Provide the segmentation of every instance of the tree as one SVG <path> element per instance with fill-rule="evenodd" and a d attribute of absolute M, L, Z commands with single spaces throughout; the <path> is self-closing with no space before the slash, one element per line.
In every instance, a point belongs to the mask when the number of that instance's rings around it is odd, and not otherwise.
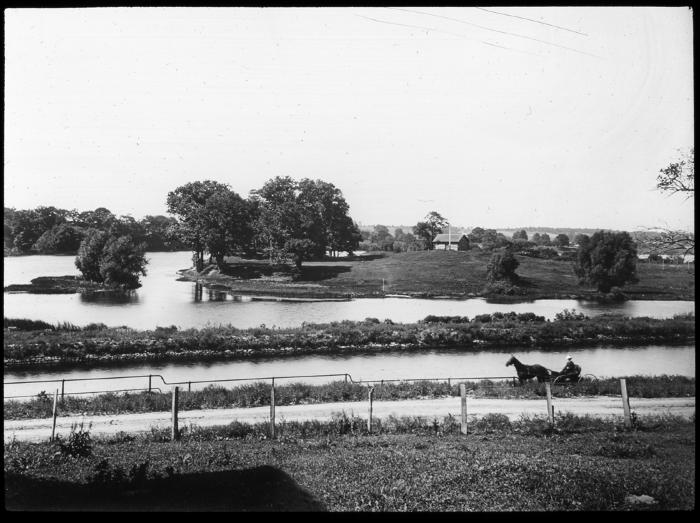
<path fill-rule="evenodd" d="M 516 282 L 519 278 L 515 271 L 519 265 L 519 261 L 515 257 L 510 249 L 505 249 L 504 251 L 494 253 L 487 265 L 487 278 L 489 282 L 504 281 Z"/>
<path fill-rule="evenodd" d="M 521 230 L 513 233 L 512 238 L 514 240 L 528 240 L 528 236 L 526 231 L 525 230 Z"/>
<path fill-rule="evenodd" d="M 249 244 L 253 236 L 251 206 L 235 192 L 226 190 L 212 195 L 206 200 L 202 214 L 201 222 L 204 228 L 203 234 L 205 247 L 215 259 L 219 268 L 223 268 L 224 256 L 232 254 L 234 250 L 243 248 Z"/>
<path fill-rule="evenodd" d="M 578 246 L 579 245 L 584 242 L 588 241 L 590 238 L 588 235 L 584 234 L 576 234 L 574 238 L 574 244 Z"/>
<path fill-rule="evenodd" d="M 288 177 L 277 177 L 266 182 L 262 188 L 251 193 L 251 197 L 259 207 L 259 214 L 254 226 L 258 240 L 269 250 L 271 262 L 273 255 L 284 260 L 290 254 L 297 268 L 301 268 L 303 261 L 323 256 L 329 247 L 351 251 L 359 245 L 360 231 L 348 215 L 349 207 L 342 194 L 333 184 L 319 180 L 302 179 L 299 183 Z"/>
<path fill-rule="evenodd" d="M 228 186 L 215 181 L 207 180 L 187 183 L 168 193 L 167 198 L 167 206 L 168 212 L 176 216 L 179 220 L 179 225 L 176 232 L 182 241 L 189 245 L 194 252 L 195 265 L 196 271 L 202 271 L 204 262 L 204 252 L 206 248 L 206 221 L 204 217 L 204 210 L 207 200 L 215 194 L 229 190 Z"/>
<path fill-rule="evenodd" d="M 95 229 L 89 229 L 79 248 L 75 263 L 76 267 L 80 270 L 86 280 L 92 281 L 126 289 L 132 289 L 140 287 L 139 275 L 146 275 L 145 267 L 147 263 L 144 255 L 143 246 L 135 244 L 130 236 L 123 236 L 111 235 L 107 232 Z"/>
<path fill-rule="evenodd" d="M 551 240 L 550 236 L 546 233 L 541 233 L 536 241 L 535 236 L 536 235 L 533 235 L 533 239 L 538 245 L 549 246 L 551 245 Z"/>
<path fill-rule="evenodd" d="M 428 250 L 429 249 L 433 249 L 433 240 L 448 224 L 447 220 L 435 211 L 431 211 L 425 218 L 423 222 L 418 222 L 416 226 L 413 227 L 413 231 L 416 236 L 422 239 Z"/>
<path fill-rule="evenodd" d="M 685 196 L 686 200 L 694 197 L 694 148 L 690 148 L 689 152 L 683 153 L 680 161 L 669 164 L 666 168 L 662 169 L 657 177 L 657 187 L 660 191 L 674 195 L 680 194 Z M 694 254 L 694 234 L 689 232 L 664 228 L 656 239 L 649 245 L 654 252 L 669 253 L 681 252 L 685 255 Z"/>
<path fill-rule="evenodd" d="M 47 231 L 43 233 L 35 243 L 34 247 L 38 252 L 50 254 L 59 253 L 74 253 L 79 249 L 83 236 L 82 230 L 72 225 L 63 223 L 53 227 Z"/>
<path fill-rule="evenodd" d="M 552 243 L 556 246 L 563 247 L 564 247 L 568 246 L 570 242 L 569 238 L 566 234 L 560 233 L 555 238 Z"/>
<path fill-rule="evenodd" d="M 106 243 L 102 251 L 99 262 L 99 270 L 103 282 L 110 286 L 118 286 L 124 289 L 134 289 L 141 286 L 139 279 L 140 275 L 146 275 L 145 267 L 147 263 L 144 255 L 143 244 L 135 244 L 130 236 L 111 236 Z"/>
<path fill-rule="evenodd" d="M 660 170 L 660 174 L 657 177 L 657 188 L 663 192 L 667 192 L 671 194 L 684 194 L 688 198 L 694 197 L 694 148 L 690 148 L 689 152 L 682 154 L 683 158 L 677 162 L 669 164 L 668 166 Z"/>
<path fill-rule="evenodd" d="M 596 286 L 600 292 L 608 292 L 614 287 L 621 287 L 627 283 L 634 283 L 638 282 L 636 271 L 637 247 L 628 232 L 601 231 L 593 233 L 593 236 L 579 244 L 576 260 L 574 264 L 574 272 L 579 278 L 579 283 Z"/>
<path fill-rule="evenodd" d="M 102 282 L 103 278 L 100 272 L 100 262 L 103 249 L 109 239 L 109 234 L 105 231 L 94 229 L 89 229 L 86 233 L 84 238 L 81 242 L 75 262 L 76 266 L 86 280 L 98 282 Z"/>
<path fill-rule="evenodd" d="M 472 230 L 468 235 L 470 242 L 475 243 L 480 243 L 482 242 L 485 231 L 482 227 L 476 227 L 472 229 Z"/>

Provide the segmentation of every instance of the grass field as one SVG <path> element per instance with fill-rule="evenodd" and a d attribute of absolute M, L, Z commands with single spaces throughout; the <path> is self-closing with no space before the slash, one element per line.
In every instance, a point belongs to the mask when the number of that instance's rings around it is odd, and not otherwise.
<path fill-rule="evenodd" d="M 436 250 L 399 253 L 384 253 L 362 259 L 315 262 L 304 262 L 299 280 L 294 282 L 272 281 L 268 279 L 246 279 L 257 271 L 264 271 L 265 262 L 228 258 L 230 276 L 222 275 L 215 271 L 200 280 L 224 285 L 241 293 L 309 296 L 313 297 L 382 296 L 386 294 L 404 294 L 429 297 L 446 296 L 462 298 L 493 295 L 486 288 L 486 266 L 492 254 L 482 251 L 443 251 Z M 596 298 L 598 293 L 593 289 L 579 286 L 570 262 L 534 258 L 517 255 L 520 265 L 515 272 L 521 277 L 516 298 L 525 299 L 550 298 Z M 622 289 L 631 299 L 665 300 L 674 299 L 694 300 L 694 268 L 638 263 L 639 283 L 627 285 Z"/>
<path fill-rule="evenodd" d="M 86 431 L 78 430 L 65 441 L 38 443 L 11 442 L 4 445 L 5 507 L 13 510 L 279 510 L 380 511 L 498 511 L 693 510 L 695 506 L 695 422 L 668 417 L 639 418 L 632 429 L 625 429 L 619 422 L 569 416 L 558 420 L 553 427 L 542 418 L 525 418 L 513 422 L 493 414 L 472 425 L 468 436 L 460 435 L 457 421 L 445 418 L 430 426 L 411 418 L 396 419 L 384 425 L 380 434 L 367 435 L 362 420 L 352 418 L 289 424 L 278 440 L 265 440 L 264 429 L 233 424 L 229 427 L 185 430 L 180 442 L 171 442 L 165 430 L 142 436 L 121 435 L 102 440 L 92 440 Z M 649 504 L 635 502 L 642 495 Z"/>

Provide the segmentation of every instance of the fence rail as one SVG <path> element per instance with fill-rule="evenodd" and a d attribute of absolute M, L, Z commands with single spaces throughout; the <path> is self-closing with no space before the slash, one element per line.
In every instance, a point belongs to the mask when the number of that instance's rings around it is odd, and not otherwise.
<path fill-rule="evenodd" d="M 372 385 L 379 384 L 401 382 L 434 381 L 449 383 L 470 380 L 518 380 L 513 376 L 432 377 L 371 380 L 354 379 L 349 373 L 336 373 L 332 374 L 293 375 L 256 377 L 248 378 L 233 378 L 206 380 L 167 381 L 161 374 L 127 375 L 96 377 L 14 381 L 3 382 L 3 386 L 43 383 L 61 383 L 60 395 L 62 399 L 65 395 L 88 394 L 96 394 L 112 392 L 145 391 L 151 392 L 160 389 L 153 386 L 152 379 L 159 379 L 166 386 L 174 386 L 187 385 L 190 392 L 193 384 L 240 382 L 247 381 L 270 381 L 273 385 L 275 380 L 334 377 L 342 378 L 347 383 Z M 112 389 L 106 389 L 87 392 L 65 392 L 65 383 L 76 382 L 112 380 L 121 379 L 145 379 L 148 378 L 148 387 L 116 390 Z M 3 395 L 3 399 L 15 399 L 32 397 L 37 395 L 15 395 L 7 396 Z"/>
<path fill-rule="evenodd" d="M 270 437 L 275 439 L 275 380 L 302 378 L 341 377 L 347 382 L 367 385 L 368 411 L 367 429 L 370 434 L 373 430 L 373 395 L 376 385 L 392 382 L 441 381 L 450 384 L 453 380 L 459 383 L 459 394 L 461 405 L 461 423 L 460 432 L 467 436 L 467 398 L 465 381 L 474 380 L 512 380 L 514 385 L 517 380 L 515 376 L 418 378 L 379 380 L 354 380 L 349 373 L 332 374 L 274 376 L 251 378 L 235 378 L 210 380 L 173 381 L 169 382 L 160 374 L 116 376 L 87 378 L 76 378 L 4 382 L 4 385 L 15 385 L 33 383 L 61 383 L 60 396 L 83 394 L 97 394 L 107 392 L 145 391 L 152 392 L 156 390 L 162 393 L 161 388 L 153 387 L 152 378 L 158 378 L 166 385 L 171 386 L 172 398 L 171 428 L 173 442 L 179 439 L 178 417 L 180 385 L 188 384 L 191 389 L 191 384 L 251 381 L 271 381 L 270 414 Z M 90 391 L 65 393 L 65 383 L 73 381 L 91 381 L 136 378 L 148 378 L 148 388 Z M 620 381 L 622 407 L 626 426 L 631 426 L 631 414 L 626 381 L 623 377 Z M 554 424 L 554 409 L 552 393 L 552 383 L 548 381 L 545 383 L 546 393 L 546 410 L 549 423 Z M 54 437 L 58 412 L 59 388 L 54 393 L 52 441 Z M 4 397 L 8 399 L 36 396 L 34 395 Z M 494 383 L 493 388 L 505 387 L 505 384 L 496 386 Z"/>

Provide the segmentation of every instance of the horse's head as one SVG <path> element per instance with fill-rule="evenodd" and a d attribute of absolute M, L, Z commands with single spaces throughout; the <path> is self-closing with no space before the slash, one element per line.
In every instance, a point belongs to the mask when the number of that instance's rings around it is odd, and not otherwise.
<path fill-rule="evenodd" d="M 511 357 L 507 362 L 505 365 L 508 366 L 515 364 L 516 360 L 515 356 L 511 356 Z"/>

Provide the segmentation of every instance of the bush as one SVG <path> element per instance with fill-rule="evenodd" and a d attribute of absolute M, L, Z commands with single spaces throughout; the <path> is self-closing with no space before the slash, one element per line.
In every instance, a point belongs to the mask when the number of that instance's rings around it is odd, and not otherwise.
<path fill-rule="evenodd" d="M 61 442 L 60 438 L 57 438 L 60 453 L 63 455 L 68 455 L 74 457 L 86 457 L 92 455 L 92 443 L 89 430 L 84 430 L 81 423 L 77 431 L 75 424 L 72 428 L 66 443 Z"/>
<path fill-rule="evenodd" d="M 487 266 L 487 278 L 489 282 L 502 281 L 516 281 L 518 277 L 515 272 L 516 268 L 520 265 L 518 261 L 510 250 L 506 250 L 503 252 L 493 254 Z"/>

